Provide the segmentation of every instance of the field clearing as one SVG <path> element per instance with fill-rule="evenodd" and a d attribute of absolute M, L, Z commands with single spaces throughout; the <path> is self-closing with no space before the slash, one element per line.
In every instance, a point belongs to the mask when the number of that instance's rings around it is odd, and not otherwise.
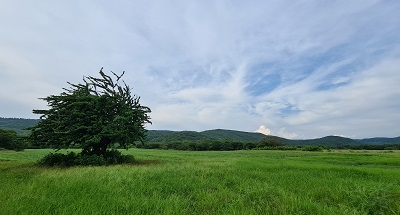
<path fill-rule="evenodd" d="M 19 152 L 9 151 L 0 151 L 0 214 L 400 214 L 400 151 L 361 151 L 337 150 L 321 152 L 287 151 L 261 151 L 257 150 L 239 151 L 212 151 L 202 152 L 163 150 L 130 149 L 122 153 L 133 154 L 140 164 L 135 165 L 123 165 L 99 167 L 47 168 L 34 166 L 36 161 L 53 150 L 37 150 Z"/>

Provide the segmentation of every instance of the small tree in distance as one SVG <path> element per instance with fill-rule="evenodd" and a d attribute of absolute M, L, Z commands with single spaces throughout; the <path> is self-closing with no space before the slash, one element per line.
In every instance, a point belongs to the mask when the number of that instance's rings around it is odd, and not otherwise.
<path fill-rule="evenodd" d="M 285 145 L 283 139 L 275 136 L 268 136 L 270 135 L 266 136 L 257 144 L 257 147 L 272 147 L 283 146 Z"/>
<path fill-rule="evenodd" d="M 89 76 L 83 78 L 84 84 L 74 84 L 67 82 L 70 86 L 69 90 L 63 87 L 64 91 L 59 95 L 52 95 L 42 99 L 48 103 L 50 110 L 33 110 L 33 113 L 42 115 L 41 120 L 37 125 L 31 128 L 31 140 L 41 145 L 49 147 L 62 148 L 68 148 L 74 145 L 79 145 L 83 149 L 81 154 L 89 156 L 93 155 L 102 156 L 106 156 L 110 146 L 117 143 L 122 147 L 128 149 L 131 144 L 135 141 L 143 141 L 145 136 L 145 130 L 144 125 L 151 122 L 148 114 L 151 112 L 150 108 L 139 104 L 140 97 L 131 94 L 129 86 L 122 80 L 123 86 L 119 83 L 124 73 L 119 76 L 112 72 L 114 79 L 103 72 L 101 67 L 100 73 L 101 77 L 97 78 Z"/>

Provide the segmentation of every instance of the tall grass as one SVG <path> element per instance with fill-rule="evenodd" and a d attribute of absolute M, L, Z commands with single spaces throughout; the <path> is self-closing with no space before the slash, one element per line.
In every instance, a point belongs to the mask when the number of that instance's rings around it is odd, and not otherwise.
<path fill-rule="evenodd" d="M 184 151 L 131 149 L 124 154 L 133 154 L 140 164 L 135 165 L 123 165 L 99 167 L 47 168 L 38 167 L 33 163 L 51 151 L 47 150 L 27 150 L 23 152 L 0 151 L 0 214 L 400 214 L 400 152 L 387 153 L 336 151 L 331 152 L 273 151 L 192 152 Z"/>

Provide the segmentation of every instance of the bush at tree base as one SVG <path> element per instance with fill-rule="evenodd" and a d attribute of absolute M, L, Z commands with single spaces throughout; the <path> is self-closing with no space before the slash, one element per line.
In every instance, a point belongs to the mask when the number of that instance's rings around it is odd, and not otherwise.
<path fill-rule="evenodd" d="M 109 150 L 103 155 L 95 155 L 97 154 L 89 155 L 81 153 L 70 152 L 66 154 L 58 153 L 51 153 L 42 158 L 38 162 L 40 166 L 53 166 L 64 167 L 77 166 L 75 165 L 82 166 L 99 166 L 119 164 L 132 164 L 136 162 L 134 156 L 130 155 L 122 155 L 120 151 L 113 149 L 114 150 Z"/>

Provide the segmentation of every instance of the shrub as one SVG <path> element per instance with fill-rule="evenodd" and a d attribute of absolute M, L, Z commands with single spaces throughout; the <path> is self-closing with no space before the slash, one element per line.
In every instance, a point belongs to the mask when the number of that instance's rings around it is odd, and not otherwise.
<path fill-rule="evenodd" d="M 129 163 L 130 164 L 135 163 L 135 161 L 134 156 L 130 155 L 121 155 L 123 154 L 119 151 L 115 149 L 113 149 L 108 151 L 107 151 L 104 157 L 105 160 L 108 165 L 113 164 L 125 164 Z"/>
<path fill-rule="evenodd" d="M 39 165 L 44 166 L 53 166 L 66 167 L 70 166 L 75 165 L 75 161 L 77 158 L 77 154 L 73 152 L 71 152 L 67 154 L 66 155 L 61 153 L 50 153 L 38 161 Z"/>
<path fill-rule="evenodd" d="M 263 146 L 265 147 L 257 148 L 255 149 L 257 150 L 297 150 L 300 148 L 296 146 Z"/>
<path fill-rule="evenodd" d="M 38 162 L 39 165 L 44 166 L 51 166 L 68 167 L 77 165 L 84 166 L 101 166 L 105 165 L 124 164 L 130 164 L 135 163 L 135 158 L 131 155 L 122 155 L 120 151 L 114 149 L 106 152 L 104 156 L 100 155 L 89 155 L 82 153 L 77 154 L 73 152 L 70 152 L 66 154 L 58 153 L 51 153 L 47 155 Z"/>
<path fill-rule="evenodd" d="M 324 148 L 321 146 L 305 146 L 300 150 L 305 151 L 323 151 Z"/>
<path fill-rule="evenodd" d="M 75 165 L 90 166 L 102 166 L 107 164 L 107 162 L 105 158 L 101 156 L 97 155 L 90 155 L 80 154 L 75 161 Z"/>
<path fill-rule="evenodd" d="M 133 155 L 121 155 L 121 163 L 119 164 L 132 164 L 136 163 L 136 161 Z"/>
<path fill-rule="evenodd" d="M 266 147 L 264 146 L 270 147 L 279 146 L 283 146 L 285 145 L 283 139 L 275 136 L 266 136 L 257 144 L 257 148 Z"/>
<path fill-rule="evenodd" d="M 121 159 L 122 155 L 121 152 L 115 149 L 113 149 L 108 151 L 104 154 L 104 158 L 107 164 L 116 164 L 121 163 Z"/>
<path fill-rule="evenodd" d="M 185 141 L 159 142 L 148 142 L 144 144 L 137 144 L 136 146 L 137 148 L 154 149 L 172 149 L 179 150 L 200 151 L 230 151 L 235 150 L 252 149 L 256 147 L 257 143 L 253 142 L 245 142 L 225 140 L 200 140 L 196 141 Z"/>

